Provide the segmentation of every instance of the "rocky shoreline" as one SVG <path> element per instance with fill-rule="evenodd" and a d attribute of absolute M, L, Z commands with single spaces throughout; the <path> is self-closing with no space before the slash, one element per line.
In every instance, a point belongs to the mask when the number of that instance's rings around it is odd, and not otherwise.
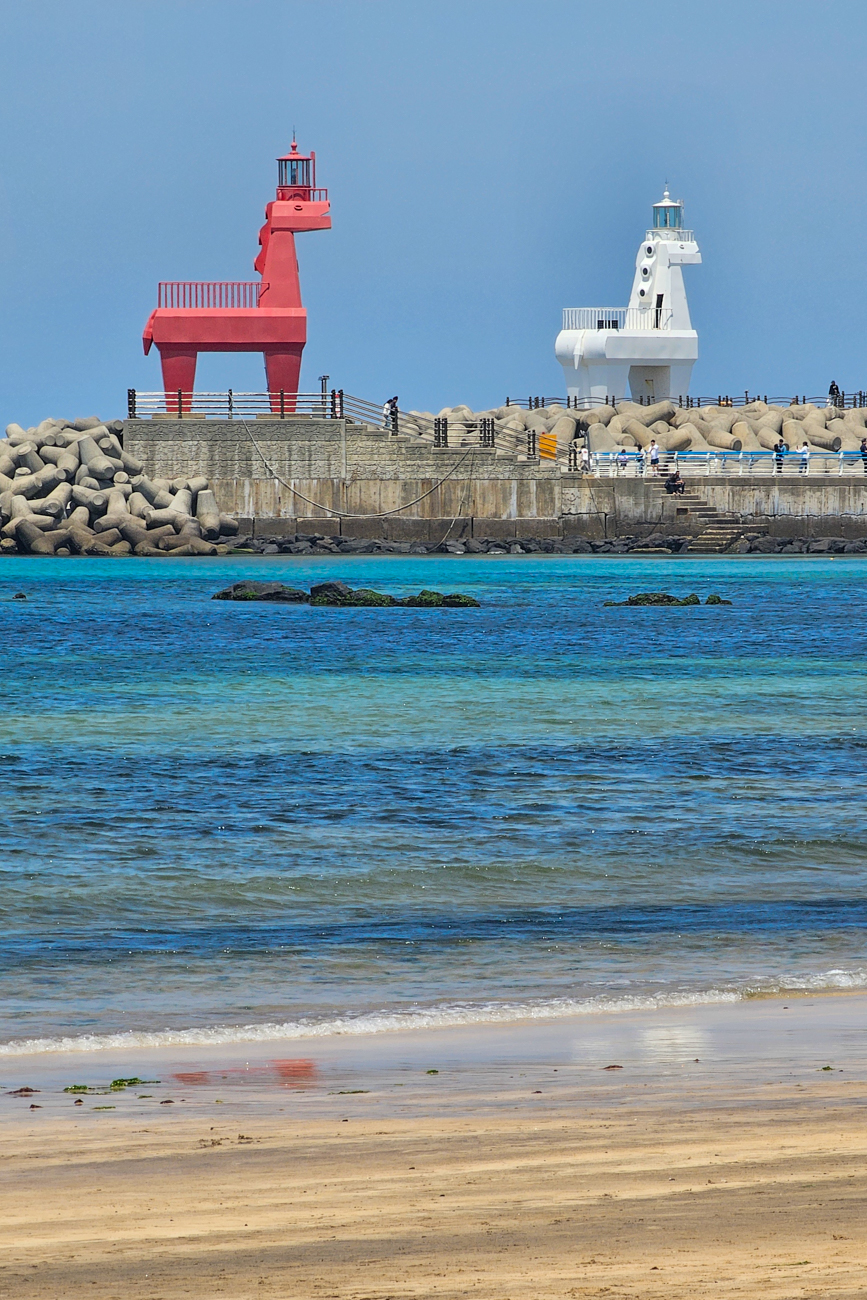
<path fill-rule="evenodd" d="M 441 543 L 395 542 L 384 539 L 364 540 L 327 536 L 316 533 L 299 533 L 294 535 L 239 538 L 233 545 L 232 552 L 266 555 L 326 556 L 343 555 L 447 555 L 614 554 L 690 554 L 690 545 L 699 539 L 694 536 L 653 534 L 645 537 L 630 536 L 605 540 L 533 538 L 504 541 L 491 539 L 447 540 Z M 719 554 L 764 554 L 867 554 L 867 539 L 851 540 L 843 538 L 803 539 L 772 538 L 745 530 L 745 534 L 728 550 Z"/>

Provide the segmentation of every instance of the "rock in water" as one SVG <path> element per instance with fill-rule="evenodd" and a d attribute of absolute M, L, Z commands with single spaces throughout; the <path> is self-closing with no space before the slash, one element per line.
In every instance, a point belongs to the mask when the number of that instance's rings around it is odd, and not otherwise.
<path fill-rule="evenodd" d="M 665 592 L 651 592 L 647 593 L 639 593 L 629 597 L 623 602 L 608 601 L 604 602 L 605 606 L 635 607 L 644 606 L 669 607 L 696 606 L 701 604 L 699 597 L 694 593 L 682 599 Z"/>
<path fill-rule="evenodd" d="M 335 580 L 317 584 L 311 587 L 310 597 L 311 603 L 337 605 L 346 603 L 352 595 L 352 589 L 342 581 Z"/>
<path fill-rule="evenodd" d="M 371 607 L 466 608 L 479 608 L 480 604 L 475 598 L 461 593 L 447 594 L 426 590 L 417 595 L 402 599 L 367 588 L 353 589 L 343 582 L 337 580 L 313 585 L 310 593 L 286 587 L 282 583 L 249 581 L 238 582 L 214 595 L 212 600 L 263 601 L 286 603 L 309 603 L 316 606 L 355 608 Z M 177 548 L 184 552 L 187 547 Z"/>
<path fill-rule="evenodd" d="M 220 600 L 255 601 L 286 603 L 306 603 L 310 598 L 306 592 L 288 587 L 278 582 L 241 581 L 215 594 L 211 599 Z"/>
<path fill-rule="evenodd" d="M 412 596 L 405 599 L 403 603 L 410 607 L 442 607 L 444 601 L 444 597 L 441 593 L 426 589 L 424 589 L 416 596 Z"/>
<path fill-rule="evenodd" d="M 339 603 L 360 607 L 393 606 L 399 603 L 394 597 L 374 590 L 362 588 L 353 590 L 350 595 L 349 599 Z"/>

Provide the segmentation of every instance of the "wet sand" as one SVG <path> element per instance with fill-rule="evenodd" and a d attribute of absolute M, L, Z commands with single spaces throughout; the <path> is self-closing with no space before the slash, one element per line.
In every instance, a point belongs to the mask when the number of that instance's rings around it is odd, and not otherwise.
<path fill-rule="evenodd" d="M 528 1297 L 863 1296 L 867 1246 L 867 997 L 849 996 L 749 1003 L 414 1034 L 131 1052 L 1 1059 L 0 1294 L 6 1297 L 269 1297 Z M 161 1080 L 112 1092 L 63 1093 L 70 1082 L 105 1083 L 123 1072 Z M 39 1093 L 9 1095 L 19 1086 L 39 1087 Z"/>

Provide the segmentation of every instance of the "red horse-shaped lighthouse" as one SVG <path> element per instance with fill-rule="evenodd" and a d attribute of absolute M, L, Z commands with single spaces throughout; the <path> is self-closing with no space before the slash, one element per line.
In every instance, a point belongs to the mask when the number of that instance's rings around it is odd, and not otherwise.
<path fill-rule="evenodd" d="M 302 354 L 306 339 L 306 311 L 302 305 L 294 233 L 331 228 L 327 190 L 316 189 L 315 154 L 299 155 L 294 138 L 290 153 L 278 159 L 278 183 L 275 200 L 268 203 L 259 239 L 262 248 L 254 263 L 261 282 L 161 282 L 157 307 L 149 318 L 143 336 L 145 355 L 154 343 L 160 352 L 166 402 L 180 414 L 190 411 L 198 352 L 263 352 L 272 409 L 276 411 L 282 402 L 284 409 L 295 409 L 285 398 L 297 394 Z"/>

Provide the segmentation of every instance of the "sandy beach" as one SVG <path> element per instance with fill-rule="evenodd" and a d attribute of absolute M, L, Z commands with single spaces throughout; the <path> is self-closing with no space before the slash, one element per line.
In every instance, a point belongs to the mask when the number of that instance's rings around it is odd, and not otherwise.
<path fill-rule="evenodd" d="M 159 1071 L 160 1082 L 80 1097 L 62 1091 L 62 1078 L 109 1079 L 120 1058 L 99 1051 L 47 1062 L 25 1057 L 3 1060 L 0 1292 L 7 1297 L 263 1297 L 515 1297 L 862 1296 L 867 1250 L 867 1061 L 864 996 L 756 1002 L 458 1031 L 203 1049 L 140 1054 Z M 38 1086 L 40 1092 L 13 1096 L 14 1087 Z"/>

